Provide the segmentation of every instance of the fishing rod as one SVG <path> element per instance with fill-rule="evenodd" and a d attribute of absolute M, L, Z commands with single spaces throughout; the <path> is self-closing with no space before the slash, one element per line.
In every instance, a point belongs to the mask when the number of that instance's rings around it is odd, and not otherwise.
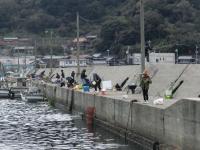
<path fill-rule="evenodd" d="M 173 85 L 177 82 L 184 73 L 189 66 L 191 64 L 187 64 L 181 73 L 177 78 L 177 79 L 174 80 L 174 82 L 172 82 Z"/>
<path fill-rule="evenodd" d="M 187 64 L 177 78 L 172 82 L 171 83 L 168 89 L 166 90 L 165 91 L 165 98 L 167 99 L 171 99 L 180 86 L 182 85 L 184 81 L 182 80 L 180 81 L 178 85 L 174 88 L 174 86 L 176 83 L 181 77 L 185 72 L 187 68 L 188 68 L 190 64 Z"/>

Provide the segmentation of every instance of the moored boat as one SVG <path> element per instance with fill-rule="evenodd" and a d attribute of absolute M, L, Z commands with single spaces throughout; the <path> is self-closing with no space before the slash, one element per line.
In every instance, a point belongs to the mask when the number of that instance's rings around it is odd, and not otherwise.
<path fill-rule="evenodd" d="M 36 102 L 44 101 L 45 99 L 45 98 L 42 92 L 41 93 L 41 89 L 40 91 L 37 87 L 30 87 L 28 91 L 29 92 L 25 92 L 21 93 L 21 99 L 26 101 L 29 102 L 35 103 Z"/>

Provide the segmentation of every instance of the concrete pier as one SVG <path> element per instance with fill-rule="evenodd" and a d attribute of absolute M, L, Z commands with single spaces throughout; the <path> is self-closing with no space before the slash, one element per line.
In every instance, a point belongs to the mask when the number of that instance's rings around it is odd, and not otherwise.
<path fill-rule="evenodd" d="M 151 102 L 150 104 L 143 104 L 140 98 L 137 102 L 130 103 L 132 99 L 137 99 L 136 95 L 131 95 L 126 99 L 121 98 L 119 97 L 125 93 L 123 92 L 115 92 L 115 94 L 112 92 L 107 92 L 107 95 L 102 96 L 101 94 L 96 95 L 93 93 L 85 93 L 81 91 L 74 91 L 70 89 L 62 88 L 52 84 L 48 84 L 40 85 L 37 86 L 43 89 L 49 99 L 55 100 L 55 105 L 60 108 L 67 110 L 69 110 L 72 103 L 73 103 L 73 109 L 84 113 L 87 107 L 92 106 L 96 108 L 95 117 L 115 127 L 119 127 L 123 129 L 129 128 L 127 130 L 133 131 L 139 135 L 146 137 L 154 141 L 158 141 L 166 145 L 172 145 L 175 147 L 185 150 L 191 149 L 192 150 L 196 150 L 200 149 L 200 121 L 199 117 L 200 113 L 200 99 L 189 99 L 171 100 L 165 101 L 165 105 L 155 105 Z"/>

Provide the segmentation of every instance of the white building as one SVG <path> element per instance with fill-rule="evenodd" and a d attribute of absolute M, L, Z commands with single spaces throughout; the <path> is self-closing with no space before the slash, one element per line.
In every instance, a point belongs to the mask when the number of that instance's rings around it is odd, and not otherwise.
<path fill-rule="evenodd" d="M 152 63 L 170 63 L 175 64 L 175 53 L 153 53 L 155 52 L 149 54 L 149 62 Z"/>
<path fill-rule="evenodd" d="M 74 67 L 78 65 L 77 63 L 78 61 L 77 62 L 77 57 L 72 57 L 65 59 L 61 59 L 59 62 L 59 67 Z M 86 67 L 87 65 L 88 60 L 85 58 L 80 56 L 79 61 L 80 66 L 82 67 Z"/>
<path fill-rule="evenodd" d="M 20 55 L 18 56 L 25 55 L 33 55 L 34 51 L 34 47 L 32 46 L 17 46 L 13 48 L 12 53 L 13 51 L 13 56 L 17 56 Z"/>
<path fill-rule="evenodd" d="M 141 63 L 141 54 L 139 53 L 135 53 L 127 55 L 127 63 L 131 65 L 140 65 Z"/>
<path fill-rule="evenodd" d="M 186 64 L 195 63 L 195 59 L 191 56 L 179 56 L 178 58 L 178 62 L 176 63 L 182 64 Z"/>

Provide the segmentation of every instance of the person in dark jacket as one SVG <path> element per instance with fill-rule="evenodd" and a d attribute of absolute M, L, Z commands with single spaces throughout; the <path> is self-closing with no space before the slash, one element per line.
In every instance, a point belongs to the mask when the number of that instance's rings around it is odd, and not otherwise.
<path fill-rule="evenodd" d="M 65 83 L 64 78 L 61 78 L 60 87 L 64 87 L 65 85 Z"/>
<path fill-rule="evenodd" d="M 101 90 L 101 81 L 102 81 L 98 74 L 94 73 L 93 76 L 93 81 L 94 79 L 93 84 L 93 85 L 95 89 L 96 92 L 98 87 L 99 91 Z"/>
<path fill-rule="evenodd" d="M 75 80 L 75 71 L 72 71 L 71 74 L 72 79 Z"/>
<path fill-rule="evenodd" d="M 73 71 L 72 70 L 71 75 L 70 77 L 66 77 L 67 85 L 67 87 L 73 87 L 75 83 L 75 71 Z"/>
<path fill-rule="evenodd" d="M 61 76 L 64 80 L 65 76 L 64 71 L 62 69 L 61 71 Z"/>
<path fill-rule="evenodd" d="M 88 84 L 88 81 L 86 73 L 86 69 L 83 69 L 81 73 L 81 80 L 83 85 Z"/>
<path fill-rule="evenodd" d="M 149 98 L 148 95 L 149 86 L 152 82 L 150 77 L 149 76 L 147 71 L 145 70 L 142 76 L 141 80 L 140 85 L 142 89 L 144 101 L 146 103 L 148 103 Z"/>
<path fill-rule="evenodd" d="M 57 73 L 56 75 L 56 79 L 59 80 L 60 79 L 60 75 Z"/>

